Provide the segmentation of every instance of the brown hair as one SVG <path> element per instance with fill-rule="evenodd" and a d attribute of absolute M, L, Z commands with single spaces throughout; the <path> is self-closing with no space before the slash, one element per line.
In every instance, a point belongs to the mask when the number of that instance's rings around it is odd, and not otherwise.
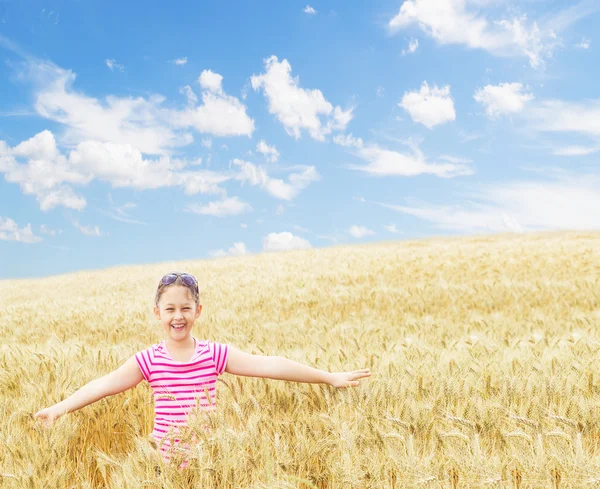
<path fill-rule="evenodd" d="M 157 307 L 163 293 L 168 289 L 174 286 L 182 286 L 187 288 L 192 294 L 194 300 L 196 304 L 199 304 L 199 288 L 197 283 L 193 286 L 189 286 L 183 282 L 182 278 L 179 275 L 174 282 L 170 284 L 165 285 L 160 281 L 157 289 L 155 303 Z"/>

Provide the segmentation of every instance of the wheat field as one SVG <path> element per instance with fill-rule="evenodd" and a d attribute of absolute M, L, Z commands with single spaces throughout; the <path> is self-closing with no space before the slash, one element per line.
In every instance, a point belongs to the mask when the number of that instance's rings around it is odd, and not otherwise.
<path fill-rule="evenodd" d="M 448 238 L 385 243 L 86 271 L 46 279 L 0 280 L 0 487 L 5 488 L 351 488 L 600 488 L 600 233 L 564 232 Z M 211 419 L 214 428 L 194 447 L 187 470 L 163 464 L 148 442 L 153 420 L 152 392 L 146 383 L 60 418 L 49 430 L 33 421 L 34 412 L 66 397 L 85 383 L 117 367 L 132 355 L 163 338 L 151 310 L 157 279 L 171 269 L 190 271 L 199 279 L 203 308 L 194 336 L 231 344 L 249 353 L 284 356 L 330 372 L 370 367 L 372 376 L 355 389 L 338 390 L 327 386 L 222 375 L 217 384 L 217 412 Z"/>

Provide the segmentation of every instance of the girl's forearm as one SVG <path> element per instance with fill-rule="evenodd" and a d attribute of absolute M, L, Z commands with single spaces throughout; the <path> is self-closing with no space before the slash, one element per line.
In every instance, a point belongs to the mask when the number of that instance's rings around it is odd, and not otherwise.
<path fill-rule="evenodd" d="M 272 364 L 269 370 L 268 378 L 279 380 L 283 380 L 308 383 L 330 383 L 330 373 L 325 371 L 313 368 L 308 366 L 283 357 L 272 357 Z"/>
<path fill-rule="evenodd" d="M 78 410 L 101 399 L 106 396 L 105 389 L 103 389 L 103 384 L 100 379 L 95 379 L 82 387 L 70 396 L 58 403 L 54 406 L 61 415 Z"/>

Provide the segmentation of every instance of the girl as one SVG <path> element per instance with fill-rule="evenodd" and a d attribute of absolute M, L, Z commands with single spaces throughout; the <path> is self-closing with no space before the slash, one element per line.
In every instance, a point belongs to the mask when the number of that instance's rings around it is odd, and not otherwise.
<path fill-rule="evenodd" d="M 61 415 L 77 410 L 107 396 L 118 394 L 135 386 L 143 380 L 148 381 L 154 392 L 155 420 L 152 436 L 156 441 L 166 461 L 170 459 L 170 447 L 178 443 L 177 435 L 187 424 L 188 416 L 195 407 L 211 412 L 216 409 L 216 377 L 224 372 L 237 375 L 311 383 L 326 383 L 338 388 L 359 386 L 359 379 L 371 376 L 369 369 L 334 373 L 318 370 L 282 357 L 247 354 L 230 345 L 199 340 L 192 336 L 192 328 L 202 309 L 199 298 L 198 281 L 188 273 L 173 272 L 163 276 L 158 285 L 155 301 L 154 314 L 160 322 L 167 339 L 134 355 L 116 370 L 87 384 L 66 399 L 50 407 L 41 410 L 33 416 L 49 426 Z"/>

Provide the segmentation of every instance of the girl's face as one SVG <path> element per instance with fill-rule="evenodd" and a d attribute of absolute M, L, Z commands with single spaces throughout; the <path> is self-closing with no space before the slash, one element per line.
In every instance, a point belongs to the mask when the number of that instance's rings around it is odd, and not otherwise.
<path fill-rule="evenodd" d="M 174 341 L 183 341 L 188 339 L 191 333 L 194 322 L 200 316 L 202 305 L 195 303 L 191 292 L 187 287 L 175 285 L 168 288 L 162 293 L 157 307 L 154 308 L 155 315 L 160 322 L 168 338 Z"/>

